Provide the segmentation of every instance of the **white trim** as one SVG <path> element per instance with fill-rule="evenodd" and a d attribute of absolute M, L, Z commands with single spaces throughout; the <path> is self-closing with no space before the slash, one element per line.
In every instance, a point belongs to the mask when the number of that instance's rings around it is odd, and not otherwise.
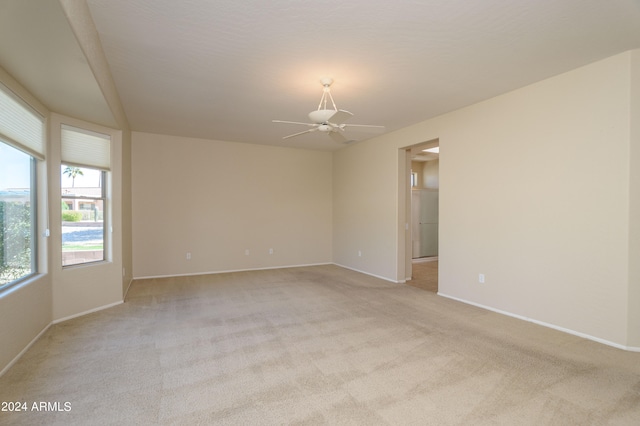
<path fill-rule="evenodd" d="M 115 302 L 107 305 L 105 305 L 92 309 L 79 313 L 52 321 L 51 325 L 52 324 L 56 324 L 72 319 L 96 312 L 116 306 L 124 303 L 123 299 L 122 301 Z"/>
<path fill-rule="evenodd" d="M 168 278 L 186 276 L 195 276 L 216 274 L 231 273 L 236 272 L 257 271 L 266 270 L 281 269 L 314 266 L 329 265 L 333 263 L 328 262 L 327 263 L 323 263 L 303 264 L 299 265 L 279 266 L 259 268 L 236 269 L 232 270 L 222 270 L 214 271 L 200 272 L 177 274 L 172 274 L 151 276 L 147 276 L 133 277 L 133 280 L 149 279 L 164 278 Z"/>
<path fill-rule="evenodd" d="M 436 256 L 424 257 L 416 258 L 412 259 L 412 263 L 421 263 L 438 261 L 439 260 L 437 254 Z"/>
<path fill-rule="evenodd" d="M 387 281 L 397 284 L 401 284 L 406 282 L 404 280 L 400 281 L 391 279 L 386 277 L 374 274 L 343 265 L 337 263 L 333 263 L 334 265 L 347 269 L 367 275 Z"/>
<path fill-rule="evenodd" d="M 42 331 L 37 334 L 14 358 L 0 371 L 0 377 L 2 377 L 32 346 L 50 327 L 53 324 L 51 323 L 44 327 Z"/>
<path fill-rule="evenodd" d="M 96 308 L 80 313 L 56 320 L 51 322 L 40 332 L 17 354 L 0 372 L 0 377 L 12 367 L 31 347 L 51 326 L 74 318 L 82 316 L 99 311 L 110 308 L 118 305 L 124 303 L 123 301 L 119 301 L 114 303 Z"/>
<path fill-rule="evenodd" d="M 125 291 L 124 292 L 123 296 L 123 300 L 126 300 L 126 297 L 130 289 L 133 282 L 133 278 L 132 277 L 129 281 Z"/>
<path fill-rule="evenodd" d="M 47 274 L 42 272 L 40 273 L 34 273 L 26 277 L 21 280 L 16 280 L 18 282 L 8 283 L 0 287 L 0 299 L 12 293 L 33 283 L 41 278 Z"/>
<path fill-rule="evenodd" d="M 640 347 L 628 346 L 623 345 L 573 330 L 520 315 L 498 309 L 442 293 L 438 291 L 437 295 L 450 299 L 474 306 L 494 312 L 539 325 L 579 337 L 597 342 L 605 345 L 632 352 L 640 352 Z"/>

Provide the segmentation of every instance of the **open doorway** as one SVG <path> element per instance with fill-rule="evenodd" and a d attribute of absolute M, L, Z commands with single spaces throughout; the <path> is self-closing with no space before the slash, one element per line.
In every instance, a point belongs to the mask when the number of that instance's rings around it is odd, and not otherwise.
<path fill-rule="evenodd" d="M 439 140 L 434 140 L 407 148 L 407 162 L 410 171 L 409 186 L 407 191 L 408 205 L 410 236 L 411 243 L 407 255 L 411 257 L 410 264 L 411 274 L 407 284 L 426 290 L 438 293 L 438 261 L 439 197 Z"/>

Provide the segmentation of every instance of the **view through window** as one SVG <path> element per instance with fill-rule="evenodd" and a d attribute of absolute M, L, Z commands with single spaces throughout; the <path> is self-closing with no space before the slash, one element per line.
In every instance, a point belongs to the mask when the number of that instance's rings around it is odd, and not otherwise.
<path fill-rule="evenodd" d="M 104 260 L 104 251 L 105 229 L 104 224 L 106 199 L 105 182 L 106 172 L 91 168 L 62 165 L 61 169 L 62 213 L 62 266 L 74 265 Z"/>
<path fill-rule="evenodd" d="M 0 288 L 6 285 L 28 276 L 35 272 L 35 228 L 35 161 L 33 157 L 5 143 L 0 140 Z"/>

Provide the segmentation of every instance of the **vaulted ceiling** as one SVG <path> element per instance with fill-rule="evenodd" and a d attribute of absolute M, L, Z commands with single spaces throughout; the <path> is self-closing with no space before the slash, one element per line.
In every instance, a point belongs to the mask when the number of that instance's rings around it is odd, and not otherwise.
<path fill-rule="evenodd" d="M 333 77 L 332 93 L 338 107 L 355 114 L 347 123 L 378 124 L 392 131 L 640 46 L 640 2 L 636 0 L 543 0 L 515 2 L 510 0 L 396 0 L 272 0 L 268 2 L 257 0 L 86 0 L 132 130 L 229 141 L 332 150 L 342 147 L 320 132 L 285 140 L 281 137 L 306 129 L 297 125 L 275 124 L 272 120 L 308 121 L 307 114 L 317 108 L 322 93 L 321 78 Z M 109 122 L 88 80 L 87 67 L 63 22 L 58 3 L 47 0 L 0 0 L 0 65 L 59 112 L 73 114 L 74 102 L 93 105 L 95 121 Z M 43 38 L 50 46 L 46 58 L 27 58 L 38 53 Z M 349 138 L 360 140 L 372 136 L 368 132 L 350 131 Z M 46 73 L 47 66 L 57 74 Z"/>

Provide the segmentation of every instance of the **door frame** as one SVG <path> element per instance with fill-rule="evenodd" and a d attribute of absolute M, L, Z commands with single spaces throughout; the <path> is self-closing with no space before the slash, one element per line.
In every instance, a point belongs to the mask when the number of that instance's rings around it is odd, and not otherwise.
<path fill-rule="evenodd" d="M 438 138 L 404 147 L 398 149 L 398 197 L 397 204 L 398 208 L 397 241 L 397 271 L 396 278 L 398 282 L 405 282 L 411 279 L 412 275 L 412 252 L 411 217 L 412 213 L 411 208 L 411 160 L 416 151 L 440 145 L 439 137 Z"/>

